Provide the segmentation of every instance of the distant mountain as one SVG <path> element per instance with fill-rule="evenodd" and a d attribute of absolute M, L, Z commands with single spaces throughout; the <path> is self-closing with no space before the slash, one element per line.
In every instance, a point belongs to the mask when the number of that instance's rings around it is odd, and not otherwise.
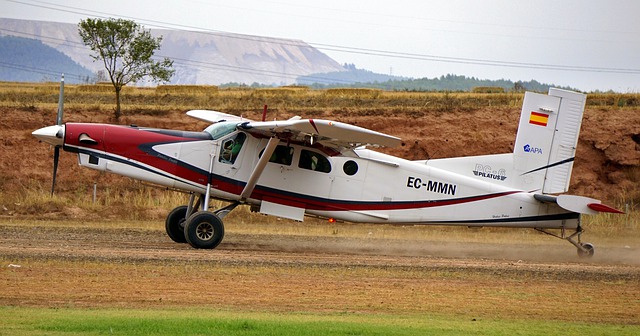
<path fill-rule="evenodd" d="M 154 36 L 163 35 L 162 47 L 156 55 L 173 59 L 176 72 L 170 83 L 175 84 L 219 84 L 233 82 L 249 84 L 256 83 L 272 85 L 294 84 L 297 77 L 316 73 L 336 72 L 345 71 L 341 65 L 315 48 L 300 40 L 282 39 L 236 34 L 209 32 L 194 32 L 178 30 L 150 30 Z M 40 40 L 45 44 L 65 54 L 79 64 L 96 73 L 104 70 L 100 62 L 94 62 L 90 56 L 91 52 L 82 42 L 75 24 L 0 18 L 0 36 L 9 35 Z"/>
<path fill-rule="evenodd" d="M 344 71 L 340 64 L 303 41 L 241 35 L 237 34 L 192 32 L 183 31 L 153 30 L 153 34 L 163 35 L 162 49 L 157 54 L 174 59 L 176 74 L 172 82 L 178 84 L 218 84 L 232 82 L 250 84 L 255 83 L 271 85 L 280 85 L 293 84 L 299 76 L 319 72 Z"/>
<path fill-rule="evenodd" d="M 11 36 L 0 36 L 0 81 L 38 82 L 41 81 L 58 81 L 61 74 L 66 74 L 66 81 L 70 83 L 76 83 L 89 82 L 94 76 L 92 72 L 76 63 L 71 58 L 59 51 L 51 47 L 44 45 L 41 41 L 30 39 Z"/>

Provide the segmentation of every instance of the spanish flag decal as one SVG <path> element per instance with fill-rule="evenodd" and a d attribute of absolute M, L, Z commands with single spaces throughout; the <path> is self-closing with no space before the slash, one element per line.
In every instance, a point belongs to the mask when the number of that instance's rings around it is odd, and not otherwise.
<path fill-rule="evenodd" d="M 530 118 L 529 123 L 532 124 L 546 127 L 548 122 L 549 116 L 548 114 L 541 113 L 532 111 L 530 115 Z"/>

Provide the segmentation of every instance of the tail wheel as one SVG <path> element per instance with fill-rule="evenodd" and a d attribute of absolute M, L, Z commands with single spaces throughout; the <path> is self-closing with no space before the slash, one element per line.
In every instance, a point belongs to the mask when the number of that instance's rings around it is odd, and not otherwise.
<path fill-rule="evenodd" d="M 175 242 L 180 243 L 186 243 L 187 241 L 184 234 L 184 229 L 188 207 L 186 205 L 177 207 L 170 212 L 167 217 L 165 223 L 165 227 L 167 235 Z"/>
<path fill-rule="evenodd" d="M 593 245 L 589 243 L 580 244 L 582 248 L 578 248 L 578 256 L 581 258 L 589 258 L 593 256 L 595 251 L 595 249 Z"/>
<path fill-rule="evenodd" d="M 188 243 L 194 248 L 209 249 L 213 249 L 219 245 L 224 236 L 224 228 L 222 220 L 216 215 L 207 211 L 200 211 L 195 213 L 187 219 L 184 228 L 184 235 Z"/>

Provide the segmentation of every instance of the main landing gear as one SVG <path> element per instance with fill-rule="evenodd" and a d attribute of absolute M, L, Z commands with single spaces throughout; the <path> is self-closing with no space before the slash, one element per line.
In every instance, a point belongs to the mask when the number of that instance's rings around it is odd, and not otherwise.
<path fill-rule="evenodd" d="M 213 249 L 218 246 L 224 237 L 224 227 L 222 219 L 240 203 L 236 202 L 210 213 L 208 209 L 204 209 L 205 205 L 204 199 L 205 195 L 201 195 L 197 198 L 192 194 L 188 205 L 179 206 L 172 210 L 167 217 L 165 223 L 165 228 L 168 235 L 172 240 L 178 243 L 189 243 L 193 248 L 209 249 Z"/>
<path fill-rule="evenodd" d="M 589 258 L 593 257 L 595 250 L 594 246 L 589 243 L 581 243 L 581 235 L 584 231 L 580 225 L 579 225 L 572 234 L 568 235 L 565 228 L 560 228 L 560 234 L 555 233 L 548 230 L 547 229 L 537 228 L 535 230 L 561 239 L 566 240 L 572 244 L 577 247 L 577 253 L 580 258 Z M 577 241 L 573 239 L 577 236 Z"/>

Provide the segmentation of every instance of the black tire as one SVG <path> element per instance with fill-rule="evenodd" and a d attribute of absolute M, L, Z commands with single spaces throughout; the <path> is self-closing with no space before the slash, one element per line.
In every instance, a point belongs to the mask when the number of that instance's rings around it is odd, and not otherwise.
<path fill-rule="evenodd" d="M 190 216 L 185 223 L 184 231 L 184 235 L 188 243 L 194 248 L 207 249 L 213 249 L 218 246 L 223 239 L 224 235 L 224 228 L 222 220 L 216 215 L 207 211 L 199 211 Z"/>
<path fill-rule="evenodd" d="M 588 243 L 583 243 L 585 244 L 580 245 L 586 250 L 578 249 L 578 256 L 581 258 L 589 258 L 593 257 L 595 250 L 594 246 L 592 244 Z"/>
<path fill-rule="evenodd" d="M 184 235 L 184 229 L 188 207 L 186 206 L 179 206 L 172 210 L 168 215 L 165 222 L 165 227 L 167 235 L 176 243 L 188 243 Z"/>

